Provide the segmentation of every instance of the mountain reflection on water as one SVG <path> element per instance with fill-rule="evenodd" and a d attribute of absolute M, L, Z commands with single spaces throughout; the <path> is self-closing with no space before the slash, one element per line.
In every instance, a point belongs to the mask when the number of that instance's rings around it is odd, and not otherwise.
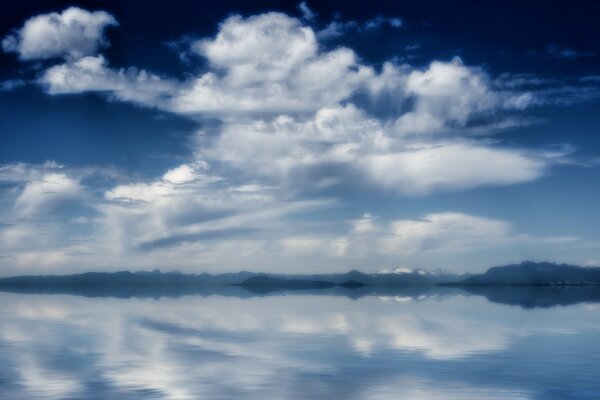
<path fill-rule="evenodd" d="M 144 399 L 401 399 L 595 399 L 600 397 L 600 306 L 595 288 L 515 288 L 491 290 L 426 287 L 374 292 L 366 288 L 305 292 L 253 293 L 240 287 L 229 287 L 222 293 L 136 293 L 71 295 L 67 294 L 0 293 L 0 398 L 57 399 L 101 399 L 105 398 Z"/>

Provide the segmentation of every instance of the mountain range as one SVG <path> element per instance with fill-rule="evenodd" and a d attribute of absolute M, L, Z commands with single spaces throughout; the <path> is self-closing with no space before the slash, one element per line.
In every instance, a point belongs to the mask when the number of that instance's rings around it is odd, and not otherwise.
<path fill-rule="evenodd" d="M 519 264 L 515 264 L 490 268 L 485 273 L 471 276 L 456 282 L 447 282 L 446 285 L 465 286 L 480 286 L 484 285 L 495 286 L 509 286 L 522 285 L 529 286 L 533 285 L 538 286 L 573 286 L 600 285 L 600 267 L 584 267 L 566 264 L 558 264 L 547 262 L 539 262 L 525 261 Z"/>
<path fill-rule="evenodd" d="M 0 278 L 0 290 L 13 288 L 61 288 L 65 289 L 84 288 L 108 288 L 115 290 L 133 288 L 159 288 L 163 291 L 176 288 L 192 291 L 196 289 L 217 286 L 237 286 L 257 291 L 324 289 L 335 287 L 354 289 L 366 286 L 385 288 L 416 286 L 492 286 L 525 285 L 547 286 L 600 285 L 600 267 L 584 267 L 555 263 L 526 261 L 521 263 L 491 268 L 484 273 L 473 275 L 440 271 L 413 270 L 403 267 L 385 269 L 372 273 L 365 273 L 355 270 L 339 274 L 272 274 L 243 271 L 237 273 L 211 274 L 189 274 L 177 272 L 144 271 L 138 272 L 121 271 L 117 272 L 92 272 L 70 275 L 43 275 Z"/>

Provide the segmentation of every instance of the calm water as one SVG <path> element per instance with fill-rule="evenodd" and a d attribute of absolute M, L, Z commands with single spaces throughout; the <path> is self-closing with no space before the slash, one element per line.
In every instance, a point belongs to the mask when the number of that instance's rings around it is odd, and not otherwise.
<path fill-rule="evenodd" d="M 336 295 L 302 294 L 239 297 L 219 294 L 153 298 L 113 298 L 66 295 L 0 293 L 0 399 L 11 399 L 394 399 L 600 399 L 600 305 L 590 301 L 566 306 L 534 307 L 528 303 L 511 305 L 494 302 L 483 296 L 457 292 L 368 296 L 358 298 Z"/>

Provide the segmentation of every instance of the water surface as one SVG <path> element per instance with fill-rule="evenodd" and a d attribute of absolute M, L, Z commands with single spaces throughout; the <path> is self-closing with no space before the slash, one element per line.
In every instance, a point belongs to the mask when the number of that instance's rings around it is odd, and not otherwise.
<path fill-rule="evenodd" d="M 90 297 L 65 294 L 0 293 L 0 399 L 15 399 L 420 399 L 600 399 L 600 305 L 584 296 L 582 301 L 548 301 L 547 292 L 541 302 L 533 294 L 519 295 L 472 293 L 456 290 L 354 295 L 291 292 L 254 295 L 248 292 L 167 297 Z"/>

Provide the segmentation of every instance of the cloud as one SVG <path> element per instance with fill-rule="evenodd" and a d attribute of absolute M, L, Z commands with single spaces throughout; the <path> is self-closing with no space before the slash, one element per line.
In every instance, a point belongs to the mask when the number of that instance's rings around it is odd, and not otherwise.
<path fill-rule="evenodd" d="M 299 11 L 300 10 L 302 14 L 302 18 L 307 21 L 310 21 L 315 19 L 316 18 L 316 14 L 309 7 L 306 2 L 302 1 L 298 6 Z"/>
<path fill-rule="evenodd" d="M 490 89 L 486 76 L 481 70 L 466 67 L 459 58 L 455 58 L 452 62 L 448 63 L 433 61 L 426 71 L 411 71 L 405 82 L 405 91 L 407 96 L 412 96 L 415 100 L 414 109 L 400 117 L 396 122 L 397 129 L 403 133 L 421 133 L 434 132 L 448 125 L 465 126 L 472 116 L 503 107 L 499 102 L 499 96 Z"/>
<path fill-rule="evenodd" d="M 504 185 L 530 181 L 542 176 L 549 164 L 549 160 L 537 158 L 521 150 L 488 147 L 477 143 L 461 142 L 450 142 L 422 146 L 406 152 L 372 155 L 366 157 L 359 163 L 381 185 L 407 195 L 416 194 L 422 195 L 442 190 L 457 190 L 486 185 Z"/>
<path fill-rule="evenodd" d="M 482 68 L 465 64 L 460 58 L 417 66 L 387 60 L 380 68 L 368 64 L 348 47 L 323 47 L 306 11 L 302 20 L 275 11 L 247 17 L 232 15 L 221 22 L 215 36 L 186 41 L 197 58 L 206 62 L 202 71 L 180 79 L 135 68 L 114 68 L 100 51 L 108 45 L 103 31 L 117 22 L 107 13 L 72 9 L 33 18 L 5 41 L 5 50 L 18 52 L 20 59 L 51 58 L 36 81 L 50 95 L 98 92 L 110 99 L 154 108 L 200 121 L 217 119 L 218 123 L 203 126 L 195 135 L 187 161 L 148 179 L 117 174 L 93 192 L 84 186 L 89 172 L 72 170 L 53 163 L 35 167 L 24 164 L 0 166 L 0 181 L 7 184 L 0 198 L 19 218 L 50 217 L 65 204 L 86 201 L 94 215 L 67 215 L 84 234 L 72 239 L 57 227 L 48 228 L 49 236 L 57 235 L 52 259 L 84 266 L 83 259 L 97 261 L 85 251 L 103 254 L 104 265 L 172 265 L 174 258 L 191 268 L 200 258 L 204 266 L 217 268 L 248 263 L 276 269 L 284 257 L 315 261 L 315 269 L 323 265 L 323 260 L 345 263 L 378 254 L 389 258 L 426 253 L 432 246 L 448 253 L 484 244 L 476 238 L 477 234 L 503 244 L 516 236 L 508 222 L 460 213 L 431 213 L 418 220 L 400 219 L 384 225 L 368 214 L 348 228 L 342 221 L 314 217 L 338 200 L 359 192 L 376 193 L 389 199 L 528 182 L 539 178 L 554 166 L 570 163 L 571 148 L 521 148 L 488 138 L 499 130 L 531 123 L 520 116 L 521 111 L 546 102 L 564 92 L 544 93 L 553 83 L 527 75 L 503 75 L 494 79 Z M 34 24 L 51 27 L 53 43 L 31 51 Z M 45 242 L 25 253 L 9 253 L 24 265 L 53 250 Z M 7 216 L 6 244 L 24 230 L 13 216 Z M 380 16 L 369 22 L 371 28 L 401 25 L 401 21 Z M 367 30 L 366 24 L 345 23 L 338 28 Z M 293 218 L 303 214 L 303 225 Z"/>
<path fill-rule="evenodd" d="M 84 191 L 78 180 L 70 178 L 64 174 L 54 173 L 44 175 L 40 180 L 35 180 L 26 184 L 23 190 L 17 198 L 15 203 L 15 207 L 18 214 L 25 217 L 40 216 L 40 215 L 49 216 L 53 210 L 62 205 L 69 202 L 80 198 L 84 195 Z"/>
<path fill-rule="evenodd" d="M 400 262 L 414 266 L 433 267 L 431 260 L 438 260 L 448 267 L 474 268 L 482 266 L 464 263 L 464 256 L 519 246 L 577 246 L 582 241 L 571 237 L 538 237 L 519 232 L 509 221 L 461 212 L 436 212 L 413 218 L 382 218 L 368 212 L 353 220 L 328 220 L 321 217 L 339 202 L 321 196 L 314 200 L 301 200 L 280 185 L 268 186 L 241 178 L 239 183 L 209 174 L 202 164 L 185 163 L 173 168 L 154 180 L 117 184 L 102 192 L 85 187 L 66 170 L 62 173 L 40 168 L 34 174 L 16 171 L 6 175 L 6 181 L 26 182 L 14 196 L 14 216 L 5 215 L 0 230 L 0 256 L 9 259 L 13 268 L 42 269 L 46 272 L 61 271 L 78 271 L 88 268 L 118 269 L 125 265 L 130 268 L 169 267 L 189 271 L 203 270 L 216 271 L 246 268 L 274 271 L 290 270 L 318 272 L 326 266 L 334 270 L 345 270 L 351 265 L 366 269 Z M 83 201 L 94 209 L 94 213 L 69 215 L 64 219 L 59 209 L 64 205 L 78 205 Z"/>
<path fill-rule="evenodd" d="M 510 224 L 505 221 L 454 212 L 428 214 L 418 219 L 401 219 L 382 222 L 369 214 L 350 222 L 350 229 L 346 234 L 330 236 L 328 238 L 306 237 L 286 238 L 281 241 L 287 250 L 291 245 L 296 250 L 301 249 L 308 253 L 325 252 L 337 257 L 352 259 L 370 259 L 380 256 L 395 258 L 405 257 L 425 252 L 458 253 L 471 249 L 485 247 L 495 247 L 517 239 L 519 235 L 514 232 Z"/>
<path fill-rule="evenodd" d="M 134 68 L 115 70 L 108 67 L 105 58 L 100 55 L 83 57 L 79 59 L 50 67 L 40 77 L 39 82 L 50 95 L 90 92 L 103 92 L 118 100 L 131 102 L 144 105 L 160 106 L 178 85 L 174 81 L 166 80 L 142 70 Z"/>
<path fill-rule="evenodd" d="M 0 92 L 11 91 L 26 84 L 26 82 L 20 79 L 8 79 L 10 80 L 0 81 Z"/>
<path fill-rule="evenodd" d="M 119 25 L 116 20 L 110 13 L 102 11 L 91 12 L 77 7 L 71 7 L 59 13 L 42 14 L 28 19 L 21 28 L 14 33 L 4 38 L 2 42 L 2 47 L 5 52 L 16 52 L 21 60 L 30 60 L 54 58 L 76 59 L 85 56 L 94 54 L 100 49 L 105 48 L 108 44 L 103 31 L 109 26 Z"/>
<path fill-rule="evenodd" d="M 322 187 L 322 183 L 377 187 L 405 195 L 422 195 L 440 191 L 457 190 L 486 185 L 504 185 L 529 181 L 540 177 L 548 167 L 561 161 L 568 153 L 568 149 L 552 153 L 501 147 L 487 141 L 458 139 L 411 140 L 399 135 L 395 124 L 385 125 L 350 104 L 344 107 L 324 108 L 308 119 L 295 119 L 287 116 L 269 120 L 224 124 L 218 137 L 209 143 L 200 142 L 198 157 L 230 168 L 248 178 L 269 179 L 296 189 Z"/>
<path fill-rule="evenodd" d="M 281 248 L 281 253 L 296 257 L 300 256 L 317 258 L 325 254 L 330 260 L 347 260 L 346 263 L 361 260 L 390 260 L 408 263 L 420 262 L 424 255 L 429 259 L 441 257 L 445 265 L 470 252 L 482 252 L 522 244 L 538 245 L 543 244 L 562 245 L 579 242 L 578 238 L 560 237 L 538 237 L 518 232 L 512 224 L 507 221 L 459 212 L 441 212 L 427 214 L 419 218 L 382 220 L 368 213 L 357 219 L 349 221 L 347 231 L 338 233 L 293 235 L 279 239 L 278 244 Z"/>
<path fill-rule="evenodd" d="M 116 99 L 159 108 L 176 113 L 195 116 L 265 113 L 270 114 L 313 111 L 324 105 L 334 105 L 352 95 L 373 73 L 372 68 L 360 65 L 354 52 L 347 48 L 339 48 L 329 52 L 320 52 L 313 29 L 301 24 L 299 20 L 280 13 L 268 13 L 246 18 L 231 16 L 223 22 L 215 38 L 195 41 L 192 45 L 193 51 L 206 58 L 213 70 L 184 82 L 165 79 L 135 68 L 117 70 L 110 68 L 102 55 L 91 55 L 50 67 L 38 80 L 51 95 L 94 91 L 103 92 Z"/>
<path fill-rule="evenodd" d="M 277 113 L 313 111 L 321 106 L 334 104 L 348 97 L 373 73 L 370 68 L 360 65 L 354 52 L 347 48 L 339 48 L 329 52 L 320 52 L 315 34 L 310 27 L 302 25 L 299 20 L 280 13 L 268 13 L 246 18 L 231 16 L 223 22 L 216 37 L 195 42 L 192 47 L 197 53 L 205 57 L 215 70 L 197 77 L 173 99 L 172 110 L 183 113 Z"/>
<path fill-rule="evenodd" d="M 570 59 L 572 60 L 580 58 L 588 57 L 592 57 L 596 55 L 596 53 L 591 51 L 581 51 L 566 47 L 561 47 L 557 44 L 554 44 L 547 46 L 546 51 L 547 55 L 557 58 Z"/>
<path fill-rule="evenodd" d="M 103 240 L 108 244 L 109 252 L 121 252 L 125 254 L 132 251 L 160 248 L 184 250 L 191 245 L 204 250 L 211 246 L 217 248 L 212 239 L 217 238 L 222 242 L 253 240 L 259 231 L 272 232 L 283 228 L 285 216 L 303 210 L 323 206 L 327 200 L 304 201 L 285 198 L 282 192 L 264 186 L 247 184 L 237 185 L 232 182 L 225 182 L 217 177 L 202 174 L 199 166 L 184 164 L 169 171 L 159 180 L 149 183 L 136 183 L 119 185 L 105 192 L 104 196 L 108 202 L 99 206 L 102 215 L 101 224 L 106 235 Z"/>
<path fill-rule="evenodd" d="M 197 163 L 193 165 L 187 164 L 181 165 L 168 171 L 163 175 L 163 179 L 171 183 L 177 184 L 180 183 L 187 183 L 195 180 L 199 178 L 198 171 L 200 169 L 206 169 L 206 163 Z"/>
<path fill-rule="evenodd" d="M 441 298 L 434 296 L 410 297 L 412 304 L 399 304 L 372 297 L 352 302 L 330 297 L 325 305 L 322 296 L 296 296 L 258 297 L 251 300 L 220 296 L 193 296 L 157 302 L 151 299 L 100 301 L 79 296 L 11 296 L 5 295 L 4 312 L 11 317 L 0 332 L 6 363 L 6 376 L 14 378 L 15 385 L 6 388 L 7 397 L 17 397 L 25 391 L 32 394 L 51 393 L 53 397 L 91 398 L 101 393 L 107 397 L 134 397 L 140 392 L 153 392 L 169 398 L 265 398 L 298 392 L 298 385 L 302 385 L 302 397 L 314 398 L 358 397 L 368 399 L 394 398 L 445 399 L 552 397 L 555 393 L 547 384 L 548 380 L 561 381 L 560 370 L 548 370 L 553 375 L 533 374 L 531 379 L 520 381 L 518 377 L 529 374 L 530 363 L 513 363 L 523 345 L 542 337 L 563 338 L 565 333 L 598 331 L 598 319 L 589 317 L 596 311 L 566 306 L 536 311 L 536 318 L 531 318 L 532 311 L 490 303 L 478 296 Z M 492 367 L 507 374 L 477 374 L 480 364 L 474 355 L 502 354 L 490 361 Z M 584 362 L 574 366 L 586 389 L 595 387 Z M 53 343 L 52 351 L 36 352 L 36 344 L 44 341 Z M 325 371 L 330 378 L 324 383 L 316 371 Z M 56 371 L 56 356 L 67 361 Z M 44 325 L 45 329 L 32 329 L 32 320 Z M 347 380 L 349 364 L 357 379 Z M 562 354 L 570 354 L 581 347 L 567 347 Z M 185 368 L 186 374 L 168 373 L 176 368 Z M 82 352 L 74 343 L 82 343 L 90 351 Z M 410 377 L 402 366 L 411 365 Z M 123 329 L 123 320 L 128 321 L 127 329 Z M 290 347 L 305 351 L 289 351 Z"/>
<path fill-rule="evenodd" d="M 375 29 L 380 27 L 385 24 L 387 24 L 394 28 L 398 28 L 402 27 L 403 23 L 402 19 L 397 17 L 384 17 L 379 15 L 374 18 L 365 22 L 363 27 L 366 29 Z"/>
<path fill-rule="evenodd" d="M 371 19 L 362 22 L 360 21 L 348 21 L 334 20 L 330 22 L 323 28 L 317 32 L 317 36 L 322 39 L 329 39 L 343 36 L 345 34 L 352 31 L 362 32 L 375 30 L 387 25 L 392 28 L 401 28 L 404 24 L 403 20 L 398 17 L 386 17 L 379 15 Z"/>
<path fill-rule="evenodd" d="M 510 224 L 504 221 L 460 213 L 446 212 L 448 213 L 439 213 L 429 214 L 418 220 L 394 220 L 390 225 L 392 236 L 386 240 L 384 246 L 391 249 L 396 248 L 398 252 L 409 253 L 421 252 L 431 250 L 451 249 L 456 251 L 483 246 L 487 246 L 491 241 L 494 245 L 515 237 Z"/>
<path fill-rule="evenodd" d="M 534 104 L 531 94 L 496 91 L 483 70 L 466 66 L 457 58 L 449 62 L 434 61 L 424 70 L 386 62 L 379 73 L 371 66 L 362 64 L 352 49 L 340 47 L 330 51 L 321 51 L 315 32 L 299 20 L 282 13 L 270 12 L 245 18 L 235 14 L 222 22 L 215 37 L 196 40 L 191 43 L 191 50 L 206 59 L 210 68 L 207 72 L 182 81 L 161 77 L 137 68 L 111 69 L 103 55 L 87 54 L 50 67 L 40 76 L 39 83 L 52 95 L 95 91 L 104 93 L 112 98 L 199 118 L 214 116 L 222 118 L 249 115 L 310 113 L 325 107 L 335 107 L 367 91 L 371 98 L 371 111 L 388 109 L 385 118 L 395 118 L 399 133 L 418 134 L 442 131 L 449 126 L 463 127 L 473 118 L 492 115 L 499 110 L 522 109 Z M 377 23 L 396 20 L 377 17 Z"/>

